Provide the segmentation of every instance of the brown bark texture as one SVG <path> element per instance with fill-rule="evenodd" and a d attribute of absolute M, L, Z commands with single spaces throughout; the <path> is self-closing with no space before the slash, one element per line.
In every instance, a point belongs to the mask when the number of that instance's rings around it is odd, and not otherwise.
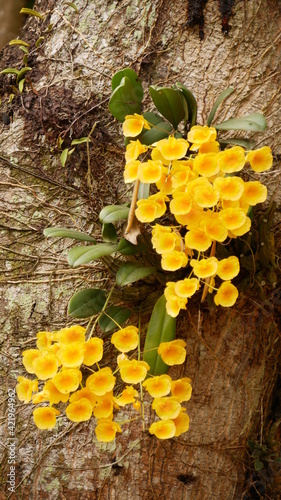
<path fill-rule="evenodd" d="M 71 270 L 66 261 L 67 251 L 74 243 L 70 240 L 48 240 L 43 235 L 44 227 L 61 226 L 81 230 L 100 237 L 99 211 L 107 204 L 127 202 L 130 196 L 123 184 L 124 150 L 120 124 L 114 120 L 108 110 L 112 76 L 119 69 L 130 67 L 137 71 L 145 89 L 145 107 L 151 106 L 148 89 L 150 84 L 168 86 L 180 81 L 194 92 L 199 107 L 198 124 L 204 124 L 216 98 L 223 89 L 232 86 L 235 91 L 217 113 L 216 123 L 231 117 L 260 112 L 265 115 L 268 127 L 264 133 L 251 134 L 257 145 L 271 145 L 275 159 L 273 170 L 259 176 L 268 187 L 271 199 L 278 201 L 280 144 L 280 43 L 281 37 L 280 4 L 277 0 L 235 1 L 229 23 L 229 34 L 225 36 L 222 32 L 218 1 L 209 0 L 204 7 L 204 39 L 200 39 L 198 26 L 188 27 L 187 2 L 163 0 L 76 0 L 77 11 L 61 0 L 37 0 L 34 8 L 45 15 L 44 21 L 29 15 L 19 37 L 30 44 L 28 60 L 29 71 L 23 93 L 15 93 L 15 76 L 0 75 L 1 111 L 14 120 L 0 124 L 1 298 L 0 302 L 1 344 L 1 384 L 2 398 L 1 440 L 3 448 L 1 470 L 2 498 L 42 499 L 181 500 L 229 499 L 252 498 L 249 492 L 253 479 L 253 462 L 247 458 L 247 441 L 254 431 L 263 440 L 277 377 L 280 354 L 280 340 L 277 323 L 281 301 L 278 286 L 261 299 L 261 284 L 242 294 L 234 307 L 229 310 L 204 306 L 196 301 L 180 316 L 177 335 L 188 343 L 186 366 L 170 370 L 171 376 L 186 376 L 192 378 L 193 394 L 187 405 L 191 429 L 178 438 L 161 442 L 144 431 L 139 419 L 128 424 L 113 444 L 97 443 L 92 421 L 77 425 L 71 424 L 64 415 L 54 432 L 38 431 L 32 420 L 33 406 L 20 403 L 16 400 L 15 453 L 16 492 L 9 490 L 8 474 L 11 469 L 11 444 L 8 425 L 8 390 L 13 390 L 18 376 L 26 374 L 21 361 L 21 351 L 34 347 L 36 332 L 44 330 L 55 330 L 74 323 L 67 313 L 67 304 L 73 292 L 89 286 L 110 289 L 113 277 L 101 263 L 93 263 Z M 69 147 L 73 139 L 87 136 L 96 122 L 88 154 L 85 143 L 77 147 L 62 169 L 57 143 L 59 136 L 63 139 L 63 148 Z M 23 55 L 19 48 L 6 46 L 1 53 L 0 70 L 9 67 L 21 68 Z M 278 498 L 278 479 L 273 474 L 268 497 Z M 135 413 L 125 410 L 119 414 L 124 421 L 134 417 Z M 152 413 L 147 402 L 147 426 Z M 110 344 L 108 336 L 105 342 L 110 357 Z"/>

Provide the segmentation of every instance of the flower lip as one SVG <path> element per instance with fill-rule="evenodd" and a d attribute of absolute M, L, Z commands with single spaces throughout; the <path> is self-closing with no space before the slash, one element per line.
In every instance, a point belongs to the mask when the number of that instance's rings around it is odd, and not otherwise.
<path fill-rule="evenodd" d="M 122 432 L 120 425 L 118 423 L 108 419 L 99 419 L 95 430 L 96 436 L 98 441 L 103 442 L 110 442 L 114 440 L 117 432 Z"/>
<path fill-rule="evenodd" d="M 56 424 L 56 418 L 60 413 L 59 411 L 52 407 L 39 407 L 41 408 L 37 408 L 33 411 L 33 415 L 34 421 L 37 427 L 42 430 L 50 430 L 54 428 Z"/>
<path fill-rule="evenodd" d="M 158 439 L 169 439 L 175 436 L 176 430 L 176 426 L 173 420 L 169 419 L 164 421 L 162 420 L 152 423 L 149 429 L 150 434 L 154 434 Z"/>
<path fill-rule="evenodd" d="M 177 139 L 173 136 L 169 136 L 169 138 L 160 140 L 157 144 L 156 147 L 160 152 L 164 159 L 169 160 L 178 160 L 184 157 L 186 153 L 189 146 L 188 142 L 183 139 Z"/>
<path fill-rule="evenodd" d="M 188 415 L 183 411 L 182 410 L 179 414 L 173 421 L 176 427 L 175 437 L 177 437 L 183 433 L 187 432 L 187 431 L 189 428 L 189 424 L 190 420 Z"/>
<path fill-rule="evenodd" d="M 76 391 L 82 378 L 82 372 L 76 368 L 66 368 L 60 372 L 55 375 L 52 380 L 53 383 L 60 393 L 64 394 L 68 394 L 70 392 Z"/>
<path fill-rule="evenodd" d="M 218 266 L 217 273 L 220 278 L 224 280 L 230 280 L 237 276 L 239 274 L 240 268 L 239 259 L 235 256 L 231 256 L 218 262 Z"/>
<path fill-rule="evenodd" d="M 143 386 L 153 398 L 161 397 L 166 396 L 170 393 L 171 389 L 171 383 L 172 381 L 170 376 L 165 374 L 146 379 L 143 383 Z"/>
<path fill-rule="evenodd" d="M 218 260 L 214 257 L 209 257 L 209 258 L 198 260 L 192 259 L 189 264 L 193 267 L 193 271 L 196 276 L 203 279 L 209 277 L 210 277 L 216 274 L 218 265 Z"/>
<path fill-rule="evenodd" d="M 141 361 L 125 359 L 119 362 L 120 375 L 122 379 L 125 383 L 134 384 L 141 382 L 146 378 L 147 372 L 150 368 L 147 362 Z"/>
<path fill-rule="evenodd" d="M 185 348 L 187 343 L 180 339 L 177 339 L 169 342 L 164 342 L 160 343 L 157 351 L 165 363 L 170 366 L 181 364 L 185 361 L 186 356 L 186 352 Z"/>
<path fill-rule="evenodd" d="M 143 128 L 148 129 L 150 129 L 150 126 L 143 116 L 136 113 L 133 115 L 128 115 L 125 117 L 125 121 L 123 123 L 123 133 L 125 137 L 136 137 L 142 132 Z"/>
<path fill-rule="evenodd" d="M 152 407 L 155 411 L 159 418 L 163 420 L 167 420 L 175 418 L 178 416 L 181 410 L 181 406 L 179 402 L 176 397 L 170 396 L 172 397 L 165 397 L 155 398 L 152 404 Z"/>
<path fill-rule="evenodd" d="M 191 381 L 189 378 L 185 377 L 184 378 L 176 380 L 171 382 L 171 388 L 172 396 L 176 397 L 179 402 L 187 401 L 191 398 L 192 390 Z"/>
<path fill-rule="evenodd" d="M 70 368 L 74 368 L 78 367 L 83 363 L 84 355 L 84 347 L 83 343 L 77 342 L 68 345 L 64 345 L 58 350 L 56 355 L 61 364 L 65 367 Z"/>
<path fill-rule="evenodd" d="M 86 383 L 86 387 L 90 389 L 96 396 L 101 396 L 109 392 L 113 389 L 115 384 L 116 378 L 112 373 L 111 367 L 105 367 L 94 373 L 88 377 Z"/>
<path fill-rule="evenodd" d="M 124 353 L 134 349 L 138 346 L 139 337 L 138 332 L 138 328 L 134 326 L 128 326 L 124 328 L 119 330 L 112 335 L 111 341 L 114 345 L 119 351 Z"/>
<path fill-rule="evenodd" d="M 91 366 L 98 362 L 102 359 L 103 355 L 103 342 L 102 338 L 94 337 L 85 342 L 84 347 L 84 355 L 83 364 L 87 366 Z"/>
<path fill-rule="evenodd" d="M 92 410 L 92 406 L 90 402 L 87 398 L 82 398 L 77 401 L 70 403 L 67 407 L 65 411 L 68 418 L 70 420 L 74 422 L 81 422 L 89 420 L 91 418 L 93 409 Z"/>
<path fill-rule="evenodd" d="M 57 372 L 59 364 L 57 359 L 55 355 L 49 354 L 45 354 L 47 355 L 42 355 L 36 358 L 33 363 L 34 372 L 38 379 L 42 380 L 46 380 L 53 377 Z"/>
<path fill-rule="evenodd" d="M 74 342 L 84 342 L 85 340 L 85 335 L 86 329 L 83 327 L 79 325 L 74 325 L 70 327 L 62 329 L 55 334 L 55 338 L 59 341 L 60 345 L 65 344 L 70 344 Z"/>
<path fill-rule="evenodd" d="M 238 295 L 238 291 L 236 287 L 229 281 L 224 281 L 226 282 L 223 282 L 214 298 L 215 303 L 216 305 L 220 305 L 224 307 L 232 307 L 235 303 L 237 299 Z"/>
<path fill-rule="evenodd" d="M 219 167 L 223 172 L 228 173 L 233 173 L 242 170 L 245 164 L 245 153 L 243 148 L 239 146 L 235 146 L 218 153 L 218 163 Z"/>
<path fill-rule="evenodd" d="M 249 151 L 246 157 L 246 161 L 250 163 L 252 169 L 256 172 L 263 172 L 268 170 L 272 167 L 273 161 L 273 157 L 271 152 L 271 148 L 267 146 L 265 146 L 261 148 L 253 151 Z"/>
<path fill-rule="evenodd" d="M 16 392 L 19 400 L 24 402 L 26 404 L 30 402 L 32 396 L 32 392 L 34 392 L 38 390 L 38 382 L 37 380 L 33 381 L 22 376 L 19 376 L 17 380 L 18 380 L 18 384 L 16 386 Z"/>

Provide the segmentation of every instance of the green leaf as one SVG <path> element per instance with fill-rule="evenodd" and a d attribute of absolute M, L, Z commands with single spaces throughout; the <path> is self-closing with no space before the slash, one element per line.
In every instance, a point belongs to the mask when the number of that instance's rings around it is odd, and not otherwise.
<path fill-rule="evenodd" d="M 178 124 L 185 118 L 186 114 L 186 109 L 183 96 L 179 90 L 168 88 L 158 87 L 154 86 L 150 86 L 149 90 L 154 103 L 160 113 L 177 129 Z"/>
<path fill-rule="evenodd" d="M 134 255 L 145 251 L 147 247 L 145 243 L 139 243 L 138 245 L 134 245 L 124 238 L 121 238 L 118 245 L 117 250 L 123 255 Z"/>
<path fill-rule="evenodd" d="M 40 44 L 44 41 L 44 37 L 42 36 L 41 36 L 37 39 L 36 44 L 36 48 L 39 48 Z"/>
<path fill-rule="evenodd" d="M 259 470 L 263 469 L 264 465 L 263 464 L 259 459 L 256 459 L 254 462 L 254 464 L 255 470 L 259 471 Z"/>
<path fill-rule="evenodd" d="M 245 116 L 240 118 L 236 118 L 230 119 L 222 123 L 213 125 L 216 129 L 221 130 L 236 130 L 257 131 L 261 131 L 265 130 L 267 126 L 266 121 L 263 115 L 259 113 L 254 114 Z"/>
<path fill-rule="evenodd" d="M 19 49 L 23 51 L 21 52 L 24 52 L 24 54 L 28 55 L 29 53 L 28 49 L 24 46 L 19 46 Z M 24 58 L 24 61 L 28 59 Z"/>
<path fill-rule="evenodd" d="M 208 117 L 207 122 L 207 126 L 210 126 L 212 122 L 216 112 L 221 103 L 232 93 L 234 92 L 234 89 L 232 87 L 228 87 L 228 88 L 221 92 L 216 100 L 212 109 Z"/>
<path fill-rule="evenodd" d="M 122 264 L 118 270 L 116 276 L 116 283 L 120 286 L 124 286 L 137 281 L 146 277 L 147 276 L 156 272 L 156 267 L 145 267 L 140 264 L 131 262 L 127 262 Z"/>
<path fill-rule="evenodd" d="M 64 2 L 64 4 L 68 5 L 68 6 L 73 8 L 77 14 L 79 12 L 77 7 L 74 3 L 70 2 Z"/>
<path fill-rule="evenodd" d="M 158 355 L 157 350 L 161 342 L 167 342 L 175 339 L 176 327 L 176 318 L 173 318 L 166 313 L 166 300 L 164 295 L 162 295 L 155 305 L 149 323 L 145 342 L 143 359 L 149 364 L 150 368 L 149 374 L 154 375 L 158 375 L 165 374 L 168 370 L 168 366 L 162 359 L 160 355 Z"/>
<path fill-rule="evenodd" d="M 68 257 L 68 262 L 71 267 L 76 267 L 87 263 L 95 260 L 106 255 L 109 255 L 117 251 L 117 245 L 113 245 L 109 243 L 100 243 L 93 246 L 82 246 L 72 248 L 69 252 Z"/>
<path fill-rule="evenodd" d="M 47 237 L 62 237 L 69 238 L 82 241 L 86 241 L 95 243 L 97 241 L 89 235 L 82 232 L 66 228 L 60 227 L 49 227 L 51 228 L 46 228 L 43 233 Z"/>
<path fill-rule="evenodd" d="M 9 43 L 10 46 L 15 45 L 19 45 L 27 47 L 31 46 L 26 42 L 22 40 L 18 39 L 12 39 Z"/>
<path fill-rule="evenodd" d="M 104 223 L 102 227 L 102 237 L 104 241 L 114 243 L 117 241 L 117 234 L 114 225 L 111 223 Z"/>
<path fill-rule="evenodd" d="M 189 113 L 188 119 L 190 123 L 190 127 L 196 125 L 197 121 L 197 103 L 195 98 L 193 94 L 188 88 L 183 85 L 179 83 L 176 83 L 176 87 L 181 91 L 187 103 L 187 105 Z"/>
<path fill-rule="evenodd" d="M 63 150 L 60 157 L 61 164 L 64 168 L 67 160 L 67 159 L 69 151 L 69 149 L 67 148 Z"/>
<path fill-rule="evenodd" d="M 106 297 L 105 292 L 99 289 L 83 289 L 72 296 L 69 302 L 68 309 L 68 314 L 76 318 L 87 318 L 92 316 L 100 312 L 103 308 L 106 301 Z"/>
<path fill-rule="evenodd" d="M 133 115 L 134 113 L 141 114 L 141 107 L 140 103 L 141 101 L 138 89 L 132 82 L 129 78 L 125 76 L 122 79 L 120 84 L 113 92 L 109 102 L 109 109 L 113 116 L 123 123 L 126 115 Z"/>
<path fill-rule="evenodd" d="M 0 72 L 0 74 L 14 74 L 18 75 L 19 74 L 19 70 L 18 70 L 14 68 L 6 68 Z"/>
<path fill-rule="evenodd" d="M 125 205 L 111 205 L 103 208 L 100 213 L 99 218 L 102 223 L 110 223 L 122 220 L 127 219 L 129 214 L 129 209 L 130 208 Z"/>
<path fill-rule="evenodd" d="M 163 120 L 162 116 L 161 116 L 156 113 L 147 111 L 149 112 L 143 112 L 143 117 L 148 121 L 150 125 L 157 125 L 157 124 L 162 122 Z"/>
<path fill-rule="evenodd" d="M 252 457 L 255 459 L 260 457 L 262 453 L 262 450 L 257 448 L 256 448 L 253 450 Z"/>
<path fill-rule="evenodd" d="M 143 98 L 143 88 L 139 78 L 135 71 L 129 68 L 126 68 L 117 72 L 116 72 L 112 79 L 112 89 L 113 91 L 118 87 L 120 86 L 123 78 L 125 77 L 129 79 L 131 83 L 135 90 L 135 93 L 134 98 L 136 98 L 138 102 L 141 102 Z"/>
<path fill-rule="evenodd" d="M 130 317 L 132 313 L 131 309 L 113 305 L 108 307 L 102 315 L 99 320 L 99 325 L 102 331 L 106 333 L 114 329 L 119 325 L 121 325 Z"/>
<path fill-rule="evenodd" d="M 25 79 L 21 79 L 23 80 L 20 80 L 19 84 L 18 85 L 20 94 L 21 92 L 22 94 L 24 87 Z"/>
<path fill-rule="evenodd" d="M 28 67 L 26 67 L 22 68 L 18 73 L 17 78 L 17 83 L 22 79 L 27 72 L 32 71 L 32 68 Z"/>
<path fill-rule="evenodd" d="M 224 145 L 231 144 L 240 146 L 249 150 L 253 149 L 255 145 L 255 142 L 248 139 L 236 138 L 231 138 L 229 139 L 224 139 L 219 141 L 221 145 Z"/>
<path fill-rule="evenodd" d="M 22 8 L 20 11 L 21 14 L 29 15 L 37 17 L 41 19 L 42 20 L 44 20 L 44 16 L 40 13 L 39 12 L 32 9 L 26 8 Z"/>
<path fill-rule="evenodd" d="M 251 440 L 249 440 L 248 443 L 249 448 L 252 450 L 254 450 L 255 446 L 255 442 Z"/>
<path fill-rule="evenodd" d="M 171 132 L 172 128 L 171 124 L 163 121 L 162 121 L 148 130 L 143 129 L 145 130 L 135 139 L 138 139 L 142 144 L 146 145 L 150 145 L 160 140 L 168 137 L 170 132 Z"/>
<path fill-rule="evenodd" d="M 87 143 L 88 141 L 88 137 L 83 137 L 79 139 L 75 139 L 71 142 L 71 146 L 78 145 L 79 145 L 83 143 Z"/>

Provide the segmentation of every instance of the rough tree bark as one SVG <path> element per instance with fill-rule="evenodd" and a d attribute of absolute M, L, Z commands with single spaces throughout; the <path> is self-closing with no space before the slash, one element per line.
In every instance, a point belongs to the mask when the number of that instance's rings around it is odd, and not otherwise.
<path fill-rule="evenodd" d="M 9 104 L 14 77 L 0 76 L 2 111 L 7 114 L 13 108 L 14 122 L 1 125 L 0 151 L 1 187 L 1 292 L 0 313 L 2 354 L 1 381 L 3 408 L 1 435 L 4 449 L 1 474 L 3 498 L 8 495 L 9 449 L 7 422 L 7 390 L 15 387 L 17 376 L 24 373 L 21 363 L 21 350 L 33 345 L 36 331 L 60 328 L 71 323 L 66 311 L 67 303 L 73 292 L 87 285 L 109 286 L 111 278 L 100 264 L 72 270 L 66 264 L 66 243 L 61 241 L 53 243 L 43 237 L 43 228 L 53 225 L 66 226 L 98 234 L 98 214 L 103 205 L 128 200 L 122 182 L 124 149 L 118 125 L 107 110 L 111 78 L 115 71 L 127 66 L 137 70 L 146 89 L 150 84 L 169 85 L 179 81 L 191 89 L 199 102 L 199 123 L 203 124 L 219 92 L 229 86 L 236 88 L 217 120 L 262 111 L 268 122 L 267 132 L 255 136 L 257 143 L 270 145 L 276 157 L 280 154 L 278 114 L 280 107 L 280 5 L 278 0 L 235 1 L 228 36 L 222 34 L 218 2 L 209 0 L 205 8 L 204 40 L 200 40 L 197 27 L 189 28 L 186 2 L 163 0 L 76 0 L 77 12 L 61 0 L 38 0 L 34 8 L 47 14 L 44 21 L 34 17 L 28 17 L 20 37 L 31 44 L 28 65 L 32 68 L 23 91 Z M 113 445 L 97 444 L 91 422 L 73 427 L 64 418 L 56 432 L 38 432 L 32 421 L 32 407 L 17 403 L 16 438 L 16 492 L 12 498 L 93 499 L 226 499 L 247 497 L 251 478 L 246 453 L 247 439 L 253 430 L 263 437 L 265 417 L 269 410 L 278 373 L 280 342 L 276 323 L 280 305 L 277 294 L 271 294 L 265 308 L 253 291 L 241 297 L 235 308 L 228 310 L 202 308 L 197 302 L 180 318 L 179 336 L 188 342 L 186 367 L 173 373 L 191 377 L 194 390 L 187 409 L 191 419 L 190 432 L 176 439 L 161 443 L 142 431 L 139 423 L 129 425 Z M 95 121 L 96 125 L 90 150 L 90 172 L 85 145 L 78 147 L 62 170 L 56 141 L 60 135 L 64 140 L 63 147 L 68 147 L 72 139 L 88 135 Z M 22 54 L 18 48 L 7 46 L 1 54 L 1 67 L 22 67 Z M 270 189 L 271 196 L 275 196 L 280 180 L 276 166 L 273 172 L 262 177 Z M 38 37 L 44 37 L 40 46 L 36 48 Z M 123 419 L 131 418 L 127 411 Z"/>

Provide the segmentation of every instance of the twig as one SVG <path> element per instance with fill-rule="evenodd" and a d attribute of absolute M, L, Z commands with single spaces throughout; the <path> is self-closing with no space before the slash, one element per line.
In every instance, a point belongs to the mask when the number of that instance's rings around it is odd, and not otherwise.
<path fill-rule="evenodd" d="M 45 181 L 49 183 L 60 187 L 68 191 L 74 192 L 78 191 L 76 189 L 65 185 L 58 181 L 56 181 L 42 174 L 39 174 L 32 171 L 25 167 L 19 166 L 2 156 L 0 156 L 0 160 L 5 163 L 14 168 L 27 174 Z"/>

